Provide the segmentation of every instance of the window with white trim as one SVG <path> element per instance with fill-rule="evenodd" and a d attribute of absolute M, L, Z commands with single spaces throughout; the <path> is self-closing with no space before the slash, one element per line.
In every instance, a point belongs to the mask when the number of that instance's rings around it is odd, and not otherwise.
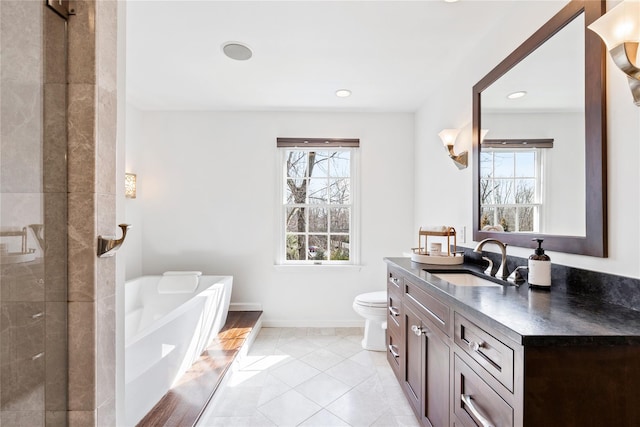
<path fill-rule="evenodd" d="M 480 160 L 481 177 L 480 182 L 480 223 L 481 229 L 486 230 L 520 232 L 538 232 L 540 228 L 540 222 L 542 205 L 542 151 L 536 148 L 526 149 L 492 149 L 483 147 Z"/>
<path fill-rule="evenodd" d="M 357 260 L 356 218 L 357 208 L 356 197 L 357 187 L 355 177 L 359 140 L 310 139 L 278 138 L 282 168 L 282 194 L 280 218 L 280 264 L 355 264 Z"/>

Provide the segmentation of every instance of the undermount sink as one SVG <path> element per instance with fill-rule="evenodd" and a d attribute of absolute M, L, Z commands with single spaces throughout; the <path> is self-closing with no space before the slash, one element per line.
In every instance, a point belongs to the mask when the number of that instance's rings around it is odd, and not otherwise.
<path fill-rule="evenodd" d="M 468 286 L 491 287 L 500 287 L 502 286 L 486 279 L 467 273 L 438 273 L 432 275 L 451 284 L 458 286 Z"/>

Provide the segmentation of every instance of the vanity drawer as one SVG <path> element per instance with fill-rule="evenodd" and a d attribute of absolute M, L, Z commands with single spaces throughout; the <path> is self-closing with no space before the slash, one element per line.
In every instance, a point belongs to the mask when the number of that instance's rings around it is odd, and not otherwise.
<path fill-rule="evenodd" d="M 450 310 L 448 306 L 426 292 L 416 285 L 405 279 L 404 283 L 405 287 L 405 296 L 412 300 L 415 303 L 422 309 L 424 314 L 440 329 L 449 337 L 449 322 Z"/>
<path fill-rule="evenodd" d="M 395 288 L 401 295 L 402 292 L 403 278 L 398 271 L 392 269 L 388 269 L 388 275 L 387 279 L 388 289 L 390 291 Z"/>
<path fill-rule="evenodd" d="M 455 343 L 509 390 L 513 393 L 514 375 L 514 350 L 475 324 L 456 312 L 454 315 L 455 332 L 454 339 Z"/>
<path fill-rule="evenodd" d="M 392 330 L 387 329 L 386 337 L 387 353 L 387 359 L 395 374 L 398 379 L 402 378 L 401 377 L 400 365 L 401 361 L 401 336 L 399 332 L 397 333 Z"/>
<path fill-rule="evenodd" d="M 402 290 L 401 286 L 400 286 L 395 283 L 402 283 L 403 281 L 401 277 L 396 276 L 392 277 L 390 275 L 387 285 L 387 289 L 388 293 L 390 296 L 392 295 L 398 299 L 398 302 L 402 296 Z"/>
<path fill-rule="evenodd" d="M 402 290 L 401 285 L 402 281 L 402 277 L 392 270 L 389 270 L 388 276 L 387 291 L 388 302 L 387 304 L 388 308 L 387 313 L 387 327 L 395 329 L 399 337 L 400 334 L 400 325 L 402 301 Z"/>
<path fill-rule="evenodd" d="M 399 336 L 400 332 L 401 308 L 402 307 L 401 298 L 401 294 L 398 292 L 392 292 L 392 289 L 388 289 L 388 299 L 387 322 L 387 328 L 393 329 Z"/>
<path fill-rule="evenodd" d="M 514 423 L 514 412 L 512 407 L 506 402 L 469 367 L 460 357 L 456 355 L 454 363 L 454 412 L 457 421 L 455 425 L 471 427 L 483 426 L 504 427 L 512 427 Z"/>

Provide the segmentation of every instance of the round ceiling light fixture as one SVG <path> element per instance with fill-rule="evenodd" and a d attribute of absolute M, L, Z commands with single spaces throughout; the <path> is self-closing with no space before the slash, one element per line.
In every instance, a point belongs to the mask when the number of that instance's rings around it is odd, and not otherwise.
<path fill-rule="evenodd" d="M 222 50 L 225 55 L 230 58 L 235 60 L 242 61 L 250 59 L 252 56 L 252 52 L 250 48 L 244 44 L 237 42 L 227 42 L 222 45 Z"/>
<path fill-rule="evenodd" d="M 517 91 L 507 95 L 507 98 L 510 99 L 516 99 L 524 97 L 528 93 L 525 91 Z"/>
<path fill-rule="evenodd" d="M 347 89 L 340 89 L 336 91 L 335 94 L 338 97 L 345 98 L 350 96 L 351 95 L 351 91 Z"/>

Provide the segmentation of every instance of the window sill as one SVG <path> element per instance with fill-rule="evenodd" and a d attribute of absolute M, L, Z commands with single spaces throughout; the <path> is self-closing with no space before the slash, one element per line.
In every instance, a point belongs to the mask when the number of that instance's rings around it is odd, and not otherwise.
<path fill-rule="evenodd" d="M 363 266 L 364 265 L 355 265 L 349 264 L 339 265 L 319 264 L 321 265 L 313 264 L 298 265 L 282 264 L 275 264 L 274 269 L 279 272 L 296 273 L 300 273 L 302 272 L 307 273 L 311 271 L 316 272 L 353 271 L 360 272 Z"/>

